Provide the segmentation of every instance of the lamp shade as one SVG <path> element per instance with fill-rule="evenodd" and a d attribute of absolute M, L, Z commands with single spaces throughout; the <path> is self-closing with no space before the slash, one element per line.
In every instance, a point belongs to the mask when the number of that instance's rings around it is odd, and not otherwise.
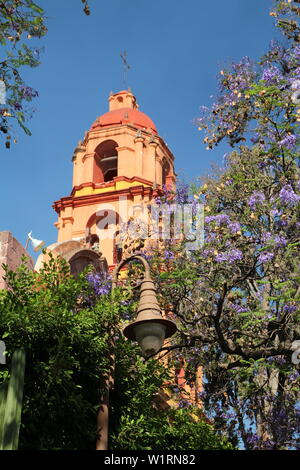
<path fill-rule="evenodd" d="M 141 348 L 143 357 L 148 357 L 157 353 L 161 348 L 163 344 L 165 337 L 166 326 L 164 324 L 153 321 L 152 320 L 140 323 L 134 326 L 135 338 Z"/>
<path fill-rule="evenodd" d="M 44 245 L 44 241 L 32 238 L 31 237 L 31 241 L 33 249 L 35 252 L 39 251 Z"/>
<path fill-rule="evenodd" d="M 44 241 L 36 239 L 32 237 L 32 230 L 29 234 L 28 232 L 28 236 L 26 244 L 26 250 L 27 248 L 29 239 L 31 241 L 32 247 L 35 252 L 39 251 L 44 245 L 45 243 Z"/>
<path fill-rule="evenodd" d="M 154 354 L 160 350 L 165 339 L 173 335 L 177 330 L 176 324 L 172 321 L 162 317 L 159 305 L 157 300 L 156 293 L 153 281 L 149 278 L 145 277 L 141 284 L 141 296 L 137 312 L 138 312 L 136 321 L 126 326 L 123 331 L 124 334 L 127 338 L 138 342 L 142 349 L 143 356 L 147 357 Z"/>

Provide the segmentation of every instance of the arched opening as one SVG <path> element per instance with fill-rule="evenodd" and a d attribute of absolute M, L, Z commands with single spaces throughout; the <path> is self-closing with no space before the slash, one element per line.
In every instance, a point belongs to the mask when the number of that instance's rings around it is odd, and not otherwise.
<path fill-rule="evenodd" d="M 110 266 L 117 263 L 122 255 L 121 245 L 116 242 L 116 238 L 119 233 L 118 231 L 122 220 L 118 213 L 112 210 L 107 210 L 103 209 L 97 213 L 94 213 L 87 222 L 86 228 L 86 232 L 89 233 L 89 240 L 92 244 L 91 249 L 97 250 L 105 256 Z"/>
<path fill-rule="evenodd" d="M 94 182 L 97 183 L 112 181 L 114 177 L 118 176 L 118 154 L 117 150 L 118 144 L 113 140 L 107 140 L 98 145 L 95 151 L 94 164 Z"/>
<path fill-rule="evenodd" d="M 92 234 L 89 226 L 86 229 L 86 245 L 88 248 L 98 252 L 100 251 L 99 246 L 99 237 L 98 235 L 94 233 Z"/>
<path fill-rule="evenodd" d="M 96 272 L 108 272 L 108 266 L 105 258 L 102 257 L 98 254 L 90 250 L 81 250 L 76 253 L 70 258 L 69 262 L 71 269 L 71 274 L 76 277 L 86 268 L 89 266 L 93 266 Z"/>

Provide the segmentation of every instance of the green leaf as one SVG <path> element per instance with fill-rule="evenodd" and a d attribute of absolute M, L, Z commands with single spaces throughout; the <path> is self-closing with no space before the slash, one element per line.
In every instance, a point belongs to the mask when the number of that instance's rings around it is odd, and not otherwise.
<path fill-rule="evenodd" d="M 18 122 L 20 126 L 24 131 L 27 135 L 31 136 L 32 134 L 30 130 L 25 126 L 24 125 L 19 119 Z"/>
<path fill-rule="evenodd" d="M 29 5 L 31 9 L 37 13 L 42 14 L 44 13 L 44 10 L 33 2 L 29 2 L 31 3 Z"/>

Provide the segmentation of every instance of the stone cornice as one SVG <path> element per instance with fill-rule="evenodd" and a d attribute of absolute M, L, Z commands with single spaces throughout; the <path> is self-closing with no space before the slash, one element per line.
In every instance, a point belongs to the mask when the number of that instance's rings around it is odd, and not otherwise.
<path fill-rule="evenodd" d="M 151 199 L 153 192 L 153 188 L 141 186 L 137 187 L 119 190 L 119 191 L 88 195 L 76 197 L 69 197 L 63 198 L 55 202 L 52 206 L 56 212 L 60 215 L 61 211 L 70 206 L 73 208 L 80 207 L 88 205 L 93 205 L 99 203 L 104 203 L 118 201 L 120 197 L 125 197 L 129 200 L 133 200 L 134 196 L 138 194 L 142 196 L 147 196 Z"/>

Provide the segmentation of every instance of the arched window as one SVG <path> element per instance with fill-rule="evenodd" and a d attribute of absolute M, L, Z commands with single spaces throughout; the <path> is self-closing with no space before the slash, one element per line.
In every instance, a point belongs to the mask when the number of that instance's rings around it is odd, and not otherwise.
<path fill-rule="evenodd" d="M 113 140 L 107 140 L 98 145 L 95 151 L 94 170 L 94 181 L 95 183 L 112 181 L 114 177 L 118 176 L 118 154 L 117 150 L 118 144 Z"/>

